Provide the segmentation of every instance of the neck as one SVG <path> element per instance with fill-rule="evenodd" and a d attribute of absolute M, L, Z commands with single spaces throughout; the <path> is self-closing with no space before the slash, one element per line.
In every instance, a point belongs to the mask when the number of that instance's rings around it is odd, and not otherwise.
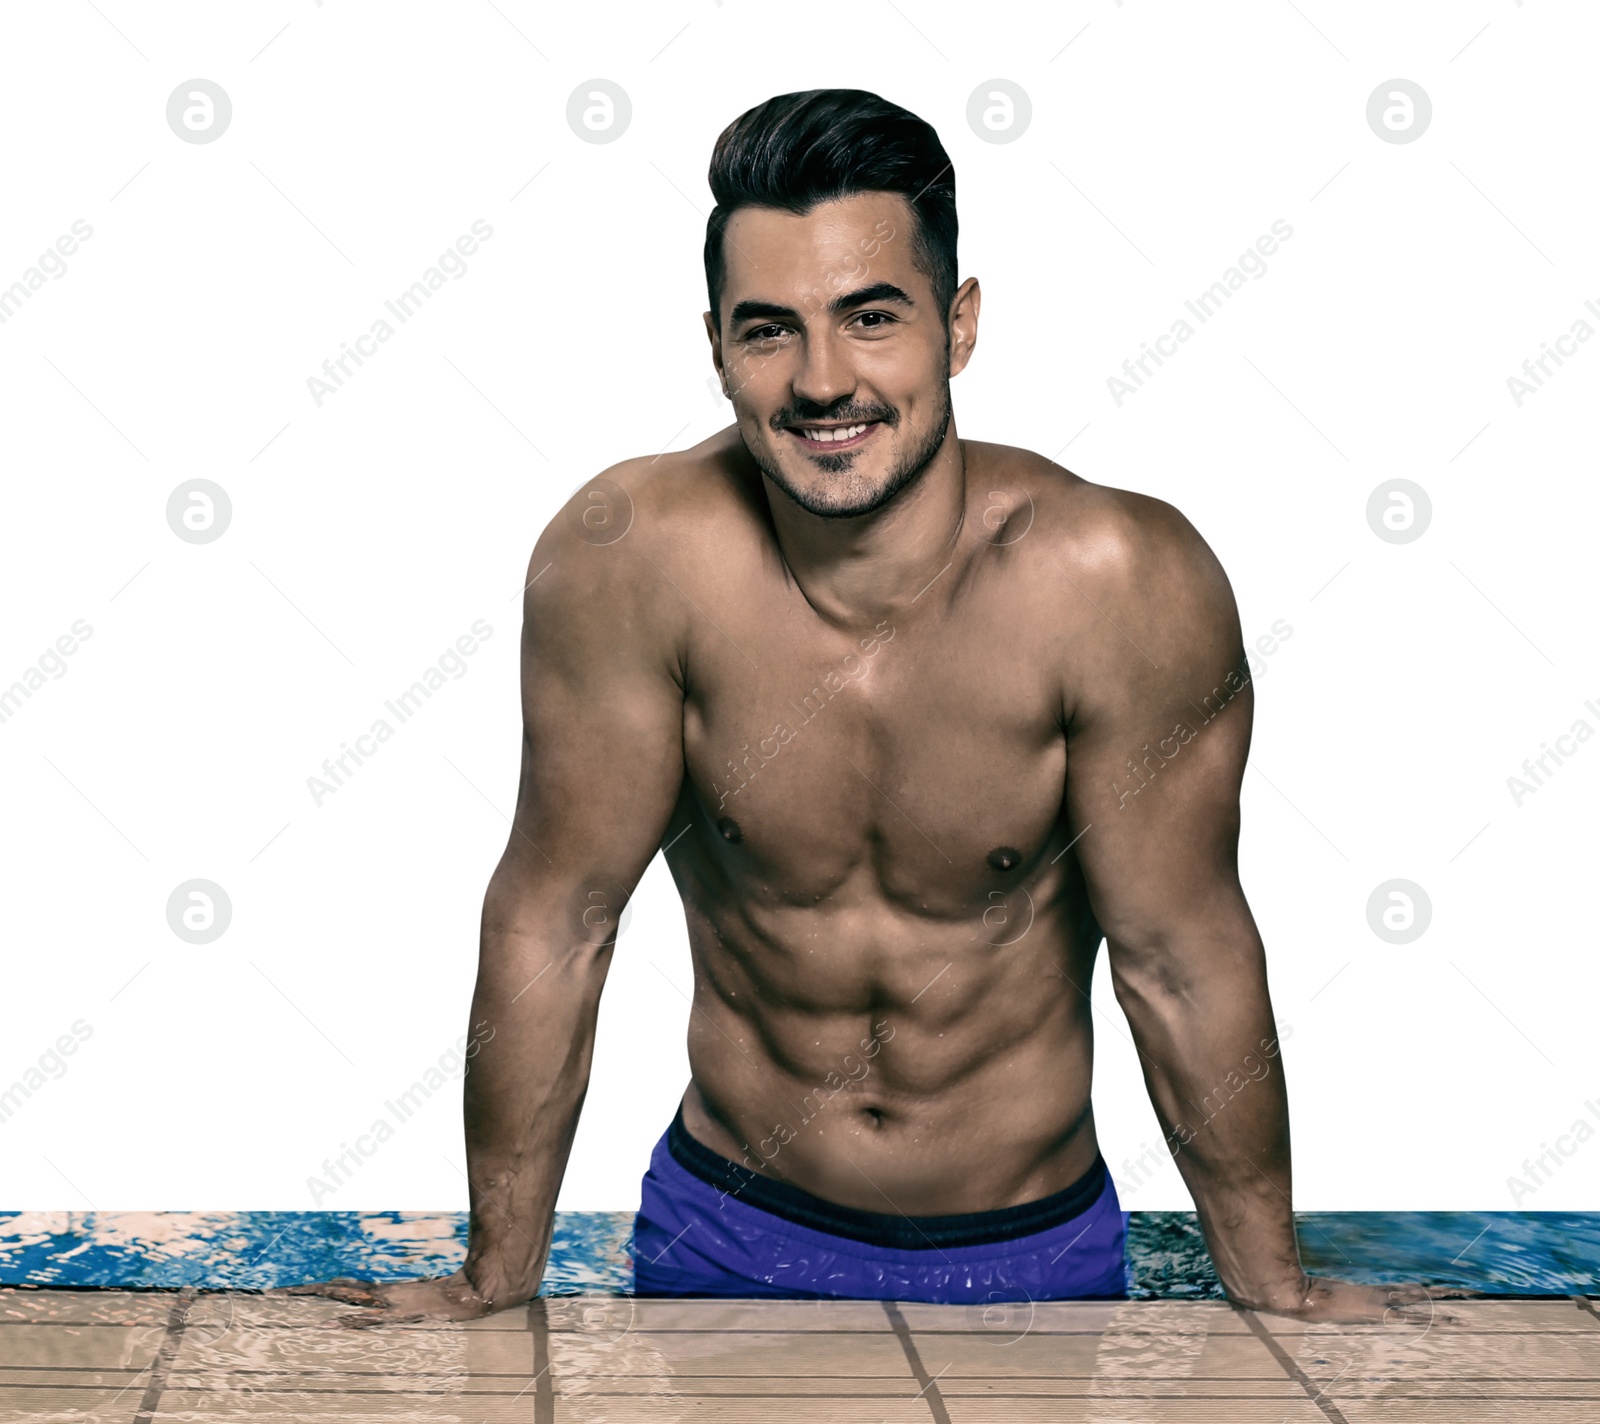
<path fill-rule="evenodd" d="M 904 617 L 914 608 L 918 614 L 942 607 L 953 584 L 967 500 L 965 459 L 952 416 L 940 447 L 918 477 L 882 507 L 864 515 L 828 519 L 803 510 L 763 473 L 762 477 L 779 550 L 805 598 L 824 619 L 846 629 Z"/>

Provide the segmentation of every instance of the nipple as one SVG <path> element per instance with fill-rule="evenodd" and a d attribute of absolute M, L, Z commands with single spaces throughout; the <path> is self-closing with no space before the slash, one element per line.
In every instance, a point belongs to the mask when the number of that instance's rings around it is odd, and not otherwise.
<path fill-rule="evenodd" d="M 717 830 L 728 843 L 736 844 L 742 841 L 742 830 L 737 822 L 729 817 L 723 817 L 717 821 Z"/>
<path fill-rule="evenodd" d="M 1009 871 L 1020 864 L 1022 857 L 1020 852 L 1011 846 L 998 846 L 987 855 L 987 862 L 990 867 L 998 871 Z"/>

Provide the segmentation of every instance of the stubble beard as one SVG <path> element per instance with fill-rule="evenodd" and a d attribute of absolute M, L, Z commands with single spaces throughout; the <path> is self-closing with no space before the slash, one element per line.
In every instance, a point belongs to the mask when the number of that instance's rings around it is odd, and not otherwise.
<path fill-rule="evenodd" d="M 884 506 L 902 490 L 918 479 L 942 447 L 953 413 L 948 381 L 944 385 L 943 413 L 923 441 L 896 461 L 881 485 L 852 501 L 840 487 L 829 485 L 819 491 L 797 488 L 774 462 L 753 448 L 749 451 L 758 468 L 797 505 L 809 513 L 824 518 L 850 518 L 870 513 Z M 860 452 L 850 451 L 834 455 L 805 455 L 815 467 L 828 474 L 849 475 Z M 781 432 L 779 438 L 789 438 Z"/>

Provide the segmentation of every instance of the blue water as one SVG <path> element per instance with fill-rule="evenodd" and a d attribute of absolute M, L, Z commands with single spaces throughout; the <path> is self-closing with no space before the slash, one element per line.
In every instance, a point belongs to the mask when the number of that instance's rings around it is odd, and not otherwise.
<path fill-rule="evenodd" d="M 378 1279 L 449 1273 L 464 1260 L 467 1224 L 464 1212 L 183 1212 L 179 1213 L 0 1213 L 0 1284 L 258 1290 L 344 1276 Z M 1600 1213 L 1524 1212 L 1298 1213 L 1296 1226 L 1307 1271 L 1371 1283 L 1423 1281 L 1505 1295 L 1600 1294 Z M 1223 1299 L 1193 1212 L 1137 1212 L 1129 1214 L 1128 1285 L 1130 1296 L 1143 1299 Z M 627 1294 L 631 1281 L 631 1212 L 559 1212 L 541 1294 Z"/>

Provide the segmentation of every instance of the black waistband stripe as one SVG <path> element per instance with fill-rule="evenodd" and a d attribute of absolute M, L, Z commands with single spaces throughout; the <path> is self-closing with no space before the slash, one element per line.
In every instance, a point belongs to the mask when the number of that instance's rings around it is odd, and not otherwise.
<path fill-rule="evenodd" d="M 981 1245 L 1015 1239 L 1059 1226 L 1084 1212 L 1102 1194 L 1107 1174 L 1106 1162 L 1098 1155 L 1088 1170 L 1067 1188 L 1039 1200 L 984 1212 L 949 1215 L 908 1217 L 900 1214 L 869 1212 L 829 1202 L 797 1187 L 751 1171 L 711 1150 L 686 1132 L 680 1107 L 667 1133 L 668 1150 L 675 1161 L 692 1175 L 745 1204 L 773 1214 L 790 1223 L 840 1237 L 900 1251 Z"/>

